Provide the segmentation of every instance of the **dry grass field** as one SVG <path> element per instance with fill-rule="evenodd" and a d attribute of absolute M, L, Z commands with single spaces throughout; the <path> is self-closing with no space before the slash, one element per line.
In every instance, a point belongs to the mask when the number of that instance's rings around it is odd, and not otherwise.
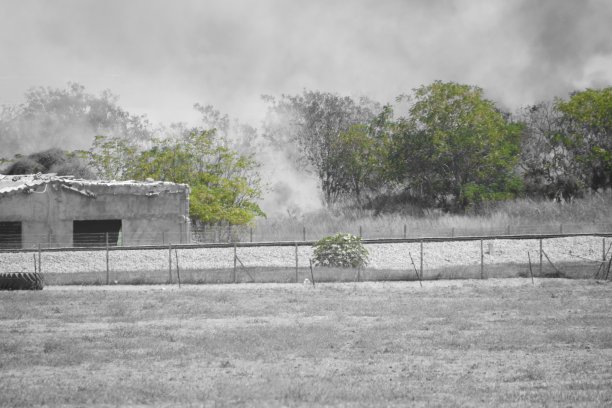
<path fill-rule="evenodd" d="M 48 287 L 41 292 L 0 292 L 0 406 L 89 406 L 144 405 L 167 406 L 453 406 L 612 406 L 612 283 L 589 280 L 536 279 L 535 287 L 527 278 L 452 281 L 407 282 L 326 283 L 311 287 L 293 284 L 258 284 L 177 286 Z"/>

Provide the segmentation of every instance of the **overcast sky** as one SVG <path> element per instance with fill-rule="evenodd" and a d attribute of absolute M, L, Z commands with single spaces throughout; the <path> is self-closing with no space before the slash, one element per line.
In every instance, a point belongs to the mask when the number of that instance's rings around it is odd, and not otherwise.
<path fill-rule="evenodd" d="M 146 113 L 153 122 L 192 121 L 198 116 L 191 106 L 196 102 L 214 105 L 217 109 L 257 126 L 264 109 L 259 97 L 263 94 L 297 93 L 306 88 L 358 96 L 367 95 L 384 103 L 420 85 L 437 80 L 454 81 L 481 86 L 488 96 L 510 111 L 538 100 L 567 95 L 573 89 L 612 85 L 612 0 L 467 0 L 463 1 L 441 0 L 340 0 L 195 0 L 191 1 L 133 0 L 2 0 L 0 19 L 0 105 L 21 103 L 25 91 L 32 86 L 64 87 L 67 81 L 79 82 L 92 94 L 108 88 L 120 97 L 119 105 L 132 113 Z"/>

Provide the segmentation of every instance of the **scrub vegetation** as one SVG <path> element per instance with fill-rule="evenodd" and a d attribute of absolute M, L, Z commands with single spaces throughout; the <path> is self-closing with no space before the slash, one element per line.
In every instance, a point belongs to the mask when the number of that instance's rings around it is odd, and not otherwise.
<path fill-rule="evenodd" d="M 264 180 L 259 173 L 262 162 L 286 162 L 299 177 L 315 176 L 319 190 L 311 194 L 326 210 L 345 215 L 355 211 L 370 212 L 374 218 L 384 213 L 428 217 L 433 213 L 482 216 L 519 200 L 554 200 L 559 206 L 612 190 L 612 87 L 574 91 L 569 96 L 522 107 L 516 112 L 506 112 L 485 96 L 485 90 L 477 86 L 436 80 L 397 97 L 396 101 L 384 105 L 365 97 L 353 98 L 328 92 L 306 90 L 296 95 L 264 96 L 269 111 L 259 129 L 229 118 L 210 106 L 194 105 L 201 116 L 201 126 L 190 128 L 183 124 L 152 126 L 144 116 L 133 116 L 117 105 L 118 98 L 107 90 L 98 96 L 86 93 L 82 86 L 70 83 L 67 89 L 36 88 L 26 93 L 26 102 L 17 106 L 4 106 L 0 112 L 0 135 L 10 143 L 23 139 L 32 145 L 32 138 L 46 141 L 78 132 L 80 140 L 92 139 L 89 149 L 64 152 L 58 148 L 2 160 L 6 174 L 49 172 L 114 179 L 159 180 L 190 184 L 191 216 L 197 227 L 228 225 L 254 225 L 255 220 L 266 217 L 260 206 L 263 193 L 274 191 L 280 207 L 286 206 L 290 215 L 300 215 L 300 206 L 292 208 L 286 195 L 300 188 L 282 181 L 285 174 L 268 174 Z"/>

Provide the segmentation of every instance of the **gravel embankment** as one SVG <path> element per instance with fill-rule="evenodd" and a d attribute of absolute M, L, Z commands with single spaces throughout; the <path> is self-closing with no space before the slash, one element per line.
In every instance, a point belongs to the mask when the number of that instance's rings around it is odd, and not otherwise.
<path fill-rule="evenodd" d="M 480 241 L 425 243 L 423 253 L 423 265 L 426 270 L 454 266 L 464 266 L 479 265 L 481 260 Z M 553 262 L 582 262 L 586 260 L 598 261 L 602 259 L 602 237 L 570 237 L 543 240 L 543 249 Z M 42 251 L 42 272 L 57 273 L 90 272 L 101 272 L 106 270 L 106 251 L 46 252 Z M 527 263 L 527 251 L 531 253 L 532 263 L 539 259 L 539 240 L 484 240 L 484 264 Z M 397 270 L 411 267 L 410 254 L 418 268 L 420 261 L 420 244 L 371 244 L 366 246 L 370 254 L 368 269 L 386 269 Z M 109 251 L 109 263 L 112 271 L 132 271 L 163 270 L 168 268 L 168 250 L 129 250 L 127 251 Z M 233 268 L 233 248 L 204 248 L 200 249 L 178 249 L 180 268 L 198 270 L 228 268 Z M 238 258 L 247 267 L 295 267 L 295 247 L 249 247 L 237 249 Z M 0 271 L 12 272 L 33 271 L 34 262 L 32 253 L 0 253 Z M 307 267 L 313 250 L 309 247 L 298 247 L 298 261 L 300 267 Z M 175 262 L 173 249 L 172 257 L 173 267 Z M 606 248 L 611 240 L 607 239 Z"/>

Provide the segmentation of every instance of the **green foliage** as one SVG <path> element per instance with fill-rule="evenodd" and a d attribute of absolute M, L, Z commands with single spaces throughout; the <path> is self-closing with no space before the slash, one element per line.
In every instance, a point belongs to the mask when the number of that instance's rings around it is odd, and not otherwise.
<path fill-rule="evenodd" d="M 356 155 L 351 153 L 351 147 L 362 151 L 367 150 L 370 143 L 362 126 L 367 124 L 379 113 L 380 106 L 366 98 L 356 101 L 351 98 L 327 92 L 304 91 L 303 94 L 294 96 L 284 95 L 278 100 L 268 97 L 271 119 L 267 125 L 266 137 L 278 145 L 287 146 L 298 151 L 292 153 L 302 166 L 314 171 L 318 176 L 326 205 L 331 205 L 346 196 L 355 194 L 359 197 L 365 171 L 360 164 L 354 160 Z M 355 177 L 352 172 L 356 170 L 360 173 Z M 359 138 L 353 141 L 352 137 Z"/>
<path fill-rule="evenodd" d="M 492 102 L 484 99 L 481 88 L 451 82 L 447 83 L 438 81 L 426 86 L 422 86 L 414 91 L 408 117 L 399 120 L 393 134 L 393 146 L 390 159 L 395 179 L 404 185 L 411 195 L 426 206 L 439 206 L 446 209 L 463 209 L 482 200 L 514 197 L 520 190 L 520 184 L 513 171 L 519 158 L 521 126 L 508 121 Z"/>
<path fill-rule="evenodd" d="M 204 224 L 212 224 L 223 222 L 238 225 L 251 223 L 256 216 L 265 216 L 256 201 L 261 197 L 260 179 L 257 173 L 257 162 L 251 157 L 238 154 L 217 141 L 215 137 L 215 131 L 194 130 L 177 139 L 154 140 L 153 147 L 139 153 L 129 165 L 126 177 L 141 180 L 152 178 L 157 180 L 188 184 L 191 188 L 190 201 L 190 214 L 193 219 Z"/>
<path fill-rule="evenodd" d="M 314 246 L 314 264 L 320 266 L 343 267 L 363 267 L 367 265 L 369 256 L 367 249 L 363 246 L 361 238 L 347 233 L 339 233 L 335 235 L 326 237 L 316 242 Z"/>
<path fill-rule="evenodd" d="M 601 90 L 590 89 L 572 94 L 568 101 L 556 100 L 556 107 L 563 116 L 567 126 L 566 132 L 561 141 L 566 149 L 570 152 L 579 169 L 578 178 L 594 190 L 612 187 L 612 86 Z"/>
<path fill-rule="evenodd" d="M 86 154 L 90 166 L 98 175 L 101 179 L 108 180 L 122 180 L 130 169 L 137 154 L 137 147 L 133 143 L 122 137 L 111 137 L 96 135 L 90 149 Z"/>
<path fill-rule="evenodd" d="M 388 183 L 388 158 L 390 145 L 389 118 L 392 113 L 391 109 L 387 106 L 380 115 L 367 124 L 354 124 L 347 130 L 340 133 L 332 145 L 337 176 L 344 188 L 344 192 L 360 207 L 364 206 L 362 200 L 365 193 L 370 193 L 370 198 L 380 192 Z"/>

